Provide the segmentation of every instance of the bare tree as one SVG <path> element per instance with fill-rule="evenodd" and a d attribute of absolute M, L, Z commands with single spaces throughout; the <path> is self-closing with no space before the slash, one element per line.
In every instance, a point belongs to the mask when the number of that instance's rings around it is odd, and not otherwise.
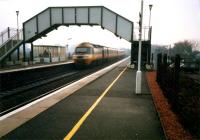
<path fill-rule="evenodd" d="M 175 43 L 173 48 L 172 51 L 174 55 L 177 54 L 179 54 L 182 58 L 186 58 L 191 57 L 192 54 L 193 44 L 191 41 L 186 40 L 184 41 L 183 41 Z"/>
<path fill-rule="evenodd" d="M 200 40 L 193 40 L 191 41 L 193 45 L 193 51 L 200 51 Z"/>

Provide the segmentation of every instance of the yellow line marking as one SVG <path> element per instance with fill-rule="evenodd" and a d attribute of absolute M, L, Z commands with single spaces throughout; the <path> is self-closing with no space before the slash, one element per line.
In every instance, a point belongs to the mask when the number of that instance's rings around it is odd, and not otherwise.
<path fill-rule="evenodd" d="M 73 136 L 78 130 L 80 127 L 91 113 L 94 109 L 99 103 L 102 99 L 107 93 L 115 83 L 125 71 L 127 68 L 126 66 L 124 69 L 117 77 L 107 88 L 101 95 L 88 110 L 76 124 L 71 130 L 65 137 L 64 140 L 70 140 Z"/>

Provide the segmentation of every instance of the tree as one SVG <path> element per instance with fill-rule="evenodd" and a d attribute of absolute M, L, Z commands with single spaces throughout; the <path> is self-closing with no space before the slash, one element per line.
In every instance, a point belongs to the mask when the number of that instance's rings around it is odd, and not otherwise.
<path fill-rule="evenodd" d="M 193 45 L 193 51 L 200 51 L 200 40 L 193 40 L 191 41 Z"/>
<path fill-rule="evenodd" d="M 178 54 L 182 57 L 180 58 L 185 58 L 192 57 L 192 53 L 193 43 L 187 40 L 184 41 L 175 43 L 173 48 L 172 51 L 174 55 L 177 54 Z"/>

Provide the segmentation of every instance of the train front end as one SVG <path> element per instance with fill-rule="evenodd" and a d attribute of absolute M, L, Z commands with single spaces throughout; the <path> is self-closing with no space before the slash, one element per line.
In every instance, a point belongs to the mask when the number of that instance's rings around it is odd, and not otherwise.
<path fill-rule="evenodd" d="M 75 48 L 75 54 L 74 52 L 73 58 L 75 65 L 79 67 L 85 66 L 89 66 L 93 61 L 93 46 L 91 44 L 87 43 L 83 43 L 79 45 Z"/>

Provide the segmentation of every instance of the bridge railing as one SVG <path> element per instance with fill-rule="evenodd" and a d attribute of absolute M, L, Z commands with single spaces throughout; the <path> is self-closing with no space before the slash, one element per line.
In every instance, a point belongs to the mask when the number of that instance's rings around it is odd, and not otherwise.
<path fill-rule="evenodd" d="M 151 27 L 148 26 L 144 26 L 142 29 L 142 40 L 145 41 L 151 40 Z M 134 41 L 138 41 L 139 39 L 139 27 L 134 27 L 134 35 L 133 39 Z"/>
<path fill-rule="evenodd" d="M 0 46 L 1 46 L 11 38 L 16 35 L 18 31 L 17 30 L 17 29 L 9 27 L 7 28 L 1 32 L 0 33 Z"/>
<path fill-rule="evenodd" d="M 1 43 L 0 50 L 0 57 L 4 55 L 5 54 L 17 44 L 23 40 L 23 33 L 22 29 L 17 32 L 6 41 L 2 44 Z"/>

